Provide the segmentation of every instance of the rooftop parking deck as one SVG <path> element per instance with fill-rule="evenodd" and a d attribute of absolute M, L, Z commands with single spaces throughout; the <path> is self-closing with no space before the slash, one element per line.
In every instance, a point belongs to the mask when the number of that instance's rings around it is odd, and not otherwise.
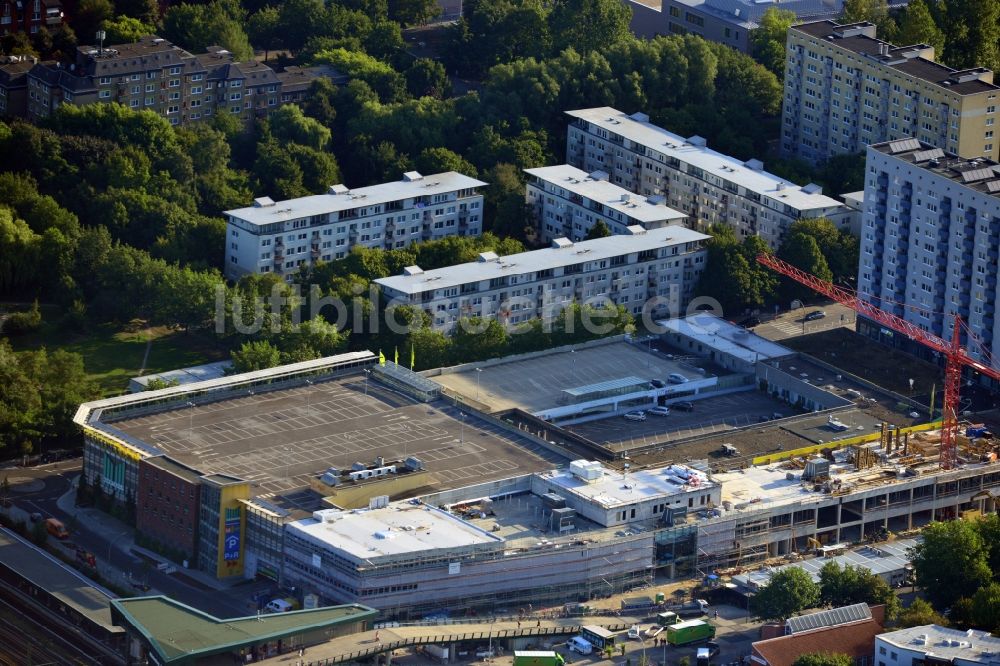
<path fill-rule="evenodd" d="M 531 414 L 560 406 L 564 397 L 564 391 L 633 376 L 648 380 L 656 378 L 665 382 L 670 374 L 678 373 L 691 380 L 703 378 L 689 365 L 680 363 L 650 352 L 642 345 L 617 341 L 604 344 L 565 348 L 523 359 L 482 365 L 479 370 L 468 366 L 461 370 L 431 377 L 434 381 L 451 390 L 485 405 L 492 411 L 519 408 Z"/>
<path fill-rule="evenodd" d="M 251 481 L 256 495 L 284 493 L 303 487 L 329 467 L 348 468 L 355 462 L 371 463 L 377 456 L 391 462 L 415 455 L 431 473 L 437 490 L 532 472 L 568 462 L 528 440 L 473 417 L 443 402 L 417 403 L 360 374 L 271 392 L 249 391 L 244 396 L 188 406 L 114 422 L 114 427 L 161 450 L 171 457 L 206 474 L 223 473 Z"/>

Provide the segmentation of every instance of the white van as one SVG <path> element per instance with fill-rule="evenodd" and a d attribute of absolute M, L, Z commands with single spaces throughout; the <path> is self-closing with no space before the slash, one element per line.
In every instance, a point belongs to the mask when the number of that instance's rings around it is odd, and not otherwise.
<path fill-rule="evenodd" d="M 575 636 L 567 642 L 567 648 L 571 651 L 575 651 L 582 655 L 587 655 L 593 653 L 593 646 L 590 642 L 579 636 Z"/>
<path fill-rule="evenodd" d="M 283 599 L 274 599 L 265 606 L 265 612 L 270 613 L 278 613 L 287 612 L 292 610 L 292 605 Z"/>

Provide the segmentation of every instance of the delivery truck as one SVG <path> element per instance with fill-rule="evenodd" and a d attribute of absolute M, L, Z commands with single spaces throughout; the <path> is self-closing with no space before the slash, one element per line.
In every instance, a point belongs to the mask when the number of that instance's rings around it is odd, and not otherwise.
<path fill-rule="evenodd" d="M 563 666 L 564 662 L 564 658 L 558 653 L 554 651 L 514 651 L 513 666 Z"/>
<path fill-rule="evenodd" d="M 671 625 L 666 628 L 667 640 L 670 645 L 677 646 L 687 645 L 701 641 L 706 641 L 715 637 L 715 627 L 711 624 L 703 620 L 692 620 Z"/>
<path fill-rule="evenodd" d="M 449 648 L 431 644 L 423 646 L 424 653 L 442 663 L 446 663 L 449 659 Z"/>

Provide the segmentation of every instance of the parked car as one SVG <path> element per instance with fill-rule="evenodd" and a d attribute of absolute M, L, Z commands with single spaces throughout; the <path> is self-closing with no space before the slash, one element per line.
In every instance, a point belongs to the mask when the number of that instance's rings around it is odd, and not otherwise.
<path fill-rule="evenodd" d="M 694 411 L 694 404 L 689 401 L 680 401 L 673 404 L 672 407 L 676 410 L 689 412 Z"/>
<path fill-rule="evenodd" d="M 660 416 L 667 416 L 671 413 L 669 407 L 665 406 L 656 406 L 646 410 L 647 415 L 648 414 Z"/>
<path fill-rule="evenodd" d="M 638 625 L 632 625 L 628 630 L 627 635 L 628 639 L 638 639 L 640 636 L 640 629 Z"/>
<path fill-rule="evenodd" d="M 761 324 L 761 319 L 757 316 L 750 316 L 737 323 L 741 326 L 745 328 L 752 328 L 757 326 Z"/>
<path fill-rule="evenodd" d="M 809 313 L 804 317 L 804 321 L 813 321 L 825 318 L 826 314 L 824 311 L 818 310 Z"/>
<path fill-rule="evenodd" d="M 668 377 L 668 381 L 673 384 L 683 384 L 689 382 L 688 378 L 683 375 L 679 373 L 671 373 Z"/>
<path fill-rule="evenodd" d="M 650 382 L 651 386 L 655 388 L 664 388 L 666 385 L 664 381 L 663 380 L 655 379 L 651 379 Z"/>
<path fill-rule="evenodd" d="M 641 411 L 636 412 L 632 412 L 624 414 L 624 418 L 628 420 L 635 421 L 645 421 L 646 417 L 645 413 Z"/>

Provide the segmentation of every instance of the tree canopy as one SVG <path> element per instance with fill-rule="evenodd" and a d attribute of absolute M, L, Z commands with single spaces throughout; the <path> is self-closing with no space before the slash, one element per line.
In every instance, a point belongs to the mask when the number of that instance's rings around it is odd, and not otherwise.
<path fill-rule="evenodd" d="M 789 567 L 773 573 L 767 585 L 761 589 L 752 597 L 751 606 L 753 613 L 765 621 L 782 621 L 804 610 L 815 607 L 820 602 L 820 588 L 811 578 L 807 572 L 798 567 Z"/>

